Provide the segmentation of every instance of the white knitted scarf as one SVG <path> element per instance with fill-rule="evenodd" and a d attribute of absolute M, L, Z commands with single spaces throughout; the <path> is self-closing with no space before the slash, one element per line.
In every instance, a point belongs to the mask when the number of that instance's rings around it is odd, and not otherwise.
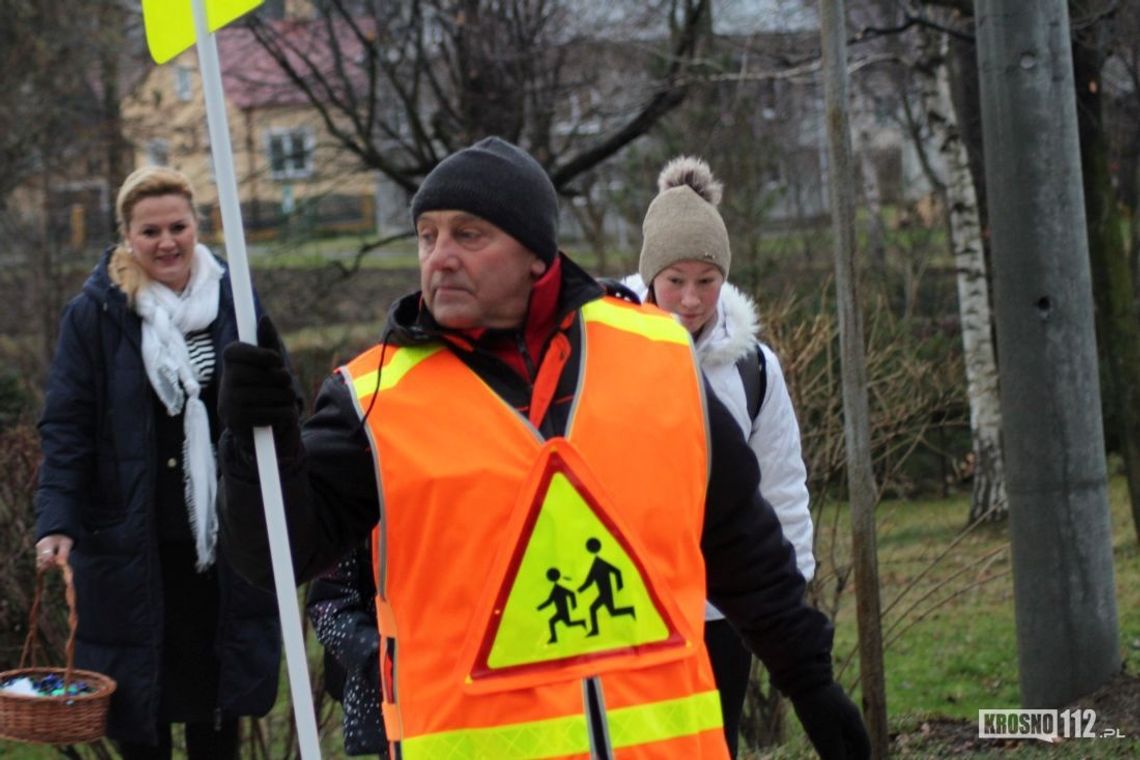
<path fill-rule="evenodd" d="M 200 379 L 190 360 L 184 335 L 207 328 L 217 316 L 222 268 L 204 245 L 198 244 L 194 250 L 190 280 L 180 294 L 155 281 L 148 281 L 137 294 L 135 308 L 142 321 L 142 353 L 147 377 L 170 417 L 184 412 L 183 469 L 186 501 L 191 530 L 195 538 L 198 571 L 202 572 L 213 564 L 218 526 L 216 510 L 217 480 L 215 459 L 205 404 L 200 399 Z"/>

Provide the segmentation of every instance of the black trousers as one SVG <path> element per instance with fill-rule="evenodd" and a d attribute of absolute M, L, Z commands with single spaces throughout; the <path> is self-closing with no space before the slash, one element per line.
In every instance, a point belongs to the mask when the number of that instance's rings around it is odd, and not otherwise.
<path fill-rule="evenodd" d="M 735 759 L 737 752 L 739 727 L 750 674 L 752 655 L 737 633 L 725 619 L 706 621 L 704 637 L 721 703 L 724 732 L 731 756 Z"/>
<path fill-rule="evenodd" d="M 186 723 L 185 734 L 187 751 L 186 756 L 187 760 L 239 760 L 239 740 L 238 719 L 222 721 L 216 730 L 214 722 L 196 723 Z M 171 724 L 167 723 L 158 727 L 159 745 L 153 745 L 130 743 L 119 743 L 118 748 L 123 760 L 172 760 Z"/>

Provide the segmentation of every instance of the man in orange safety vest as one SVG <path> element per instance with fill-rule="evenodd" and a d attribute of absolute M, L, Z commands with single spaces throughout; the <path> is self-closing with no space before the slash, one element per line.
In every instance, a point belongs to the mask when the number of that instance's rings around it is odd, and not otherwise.
<path fill-rule="evenodd" d="M 274 427 L 297 581 L 313 578 L 373 531 L 382 712 L 393 758 L 727 758 L 719 701 L 702 636 L 706 596 L 725 614 L 791 701 L 814 747 L 825 758 L 867 758 L 870 744 L 859 712 L 831 676 L 831 623 L 804 602 L 804 582 L 772 509 L 758 496 L 758 468 L 734 421 L 702 379 L 686 329 L 664 312 L 599 283 L 558 250 L 556 191 L 543 168 L 525 150 L 489 137 L 444 159 L 426 178 L 412 201 L 422 289 L 393 303 L 382 339 L 327 378 L 303 427 L 272 323 L 259 324 L 259 345 L 234 344 L 227 348 L 219 406 L 227 431 L 220 444 L 226 497 L 222 531 L 236 566 L 250 578 L 270 586 L 270 566 L 251 436 L 254 426 Z"/>

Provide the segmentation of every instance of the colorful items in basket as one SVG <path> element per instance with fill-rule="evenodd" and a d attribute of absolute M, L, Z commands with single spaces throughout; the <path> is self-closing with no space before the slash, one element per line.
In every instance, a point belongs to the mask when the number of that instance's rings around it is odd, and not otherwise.
<path fill-rule="evenodd" d="M 96 690 L 84 680 L 73 681 L 67 685 L 65 690 L 64 678 L 58 674 L 52 673 L 39 677 L 18 676 L 0 683 L 0 693 L 10 694 L 20 696 L 74 696 L 92 693 Z"/>

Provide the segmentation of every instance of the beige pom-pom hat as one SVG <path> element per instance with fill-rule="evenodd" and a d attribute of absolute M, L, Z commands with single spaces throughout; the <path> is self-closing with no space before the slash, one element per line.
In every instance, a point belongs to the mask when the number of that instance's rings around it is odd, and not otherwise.
<path fill-rule="evenodd" d="M 639 272 L 646 286 L 651 287 L 653 279 L 664 269 L 679 261 L 701 261 L 716 265 L 727 280 L 731 261 L 729 239 L 724 222 L 717 208 L 723 194 L 723 185 L 713 175 L 707 163 L 697 157 L 681 156 L 670 161 L 663 169 L 658 178 L 659 193 L 649 206 L 643 222 L 643 243 L 639 263 Z"/>

